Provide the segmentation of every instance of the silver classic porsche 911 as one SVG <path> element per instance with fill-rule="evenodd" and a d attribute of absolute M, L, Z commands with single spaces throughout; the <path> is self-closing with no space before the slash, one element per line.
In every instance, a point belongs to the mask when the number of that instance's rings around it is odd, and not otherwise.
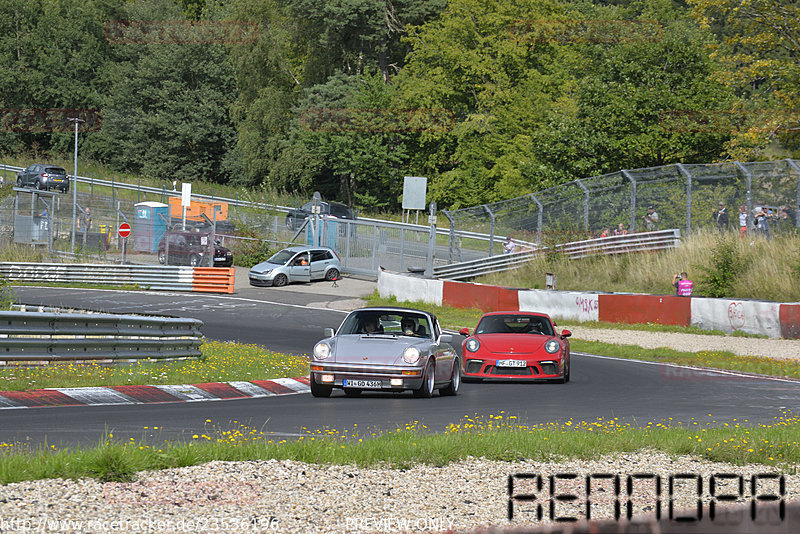
<path fill-rule="evenodd" d="M 328 397 L 334 388 L 342 388 L 347 396 L 356 396 L 367 390 L 394 392 L 411 390 L 415 397 L 431 397 L 437 388 L 442 396 L 457 395 L 461 382 L 461 365 L 456 351 L 451 345 L 452 335 L 443 333 L 435 316 L 424 311 L 405 308 L 371 307 L 356 310 L 347 315 L 337 332 L 330 328 L 325 329 L 325 338 L 314 346 L 310 367 L 311 392 L 316 397 Z"/>

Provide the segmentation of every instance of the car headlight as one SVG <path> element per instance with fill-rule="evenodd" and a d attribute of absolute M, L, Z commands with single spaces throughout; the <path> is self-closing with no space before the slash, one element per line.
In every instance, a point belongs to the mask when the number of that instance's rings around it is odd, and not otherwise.
<path fill-rule="evenodd" d="M 475 338 L 471 338 L 467 340 L 465 345 L 468 351 L 472 352 L 476 352 L 479 350 L 480 346 L 480 342 Z"/>
<path fill-rule="evenodd" d="M 315 345 L 313 352 L 315 359 L 320 360 L 324 360 L 330 357 L 331 351 L 330 346 L 326 343 L 320 342 Z"/>
<path fill-rule="evenodd" d="M 415 347 L 409 347 L 404 350 L 402 358 L 405 362 L 409 364 L 413 364 L 418 362 L 420 357 L 420 351 Z"/>
<path fill-rule="evenodd" d="M 545 345 L 545 349 L 547 353 L 553 354 L 559 351 L 561 347 L 557 340 L 549 340 Z"/>

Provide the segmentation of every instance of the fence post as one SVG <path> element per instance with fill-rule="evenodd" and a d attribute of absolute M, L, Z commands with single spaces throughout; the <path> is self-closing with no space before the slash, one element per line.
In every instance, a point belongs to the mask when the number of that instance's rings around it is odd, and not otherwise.
<path fill-rule="evenodd" d="M 435 254 L 436 238 L 436 202 L 431 202 L 429 206 L 430 208 L 430 231 L 425 275 L 428 279 L 433 277 L 433 266 Z"/>
<path fill-rule="evenodd" d="M 404 259 L 404 250 L 405 232 L 405 228 L 401 228 L 400 245 L 400 260 L 399 271 L 403 273 Z"/>
<path fill-rule="evenodd" d="M 630 223 L 629 230 L 631 233 L 635 231 L 635 220 L 636 200 L 636 196 L 637 182 L 630 173 L 626 170 L 622 170 L 621 173 L 631 182 L 632 186 L 630 205 Z"/>
<path fill-rule="evenodd" d="M 575 181 L 581 188 L 584 192 L 584 227 L 586 232 L 589 233 L 589 221 L 588 217 L 589 209 L 589 191 L 587 187 L 582 183 L 581 179 L 576 179 Z"/>
<path fill-rule="evenodd" d="M 686 187 L 686 235 L 689 236 L 691 232 L 691 212 L 692 196 L 691 198 L 692 190 L 692 176 L 682 163 L 678 163 L 677 167 L 680 173 L 685 177 L 687 182 Z"/>
<path fill-rule="evenodd" d="M 543 205 L 534 194 L 529 194 L 530 198 L 536 203 L 538 208 L 537 225 L 537 245 L 541 244 L 542 225 L 543 217 Z"/>
<path fill-rule="evenodd" d="M 450 214 L 448 210 L 443 210 L 442 212 L 447 218 L 449 222 L 449 263 L 454 263 L 454 252 L 455 232 L 454 221 Z"/>
<path fill-rule="evenodd" d="M 800 228 L 800 166 L 791 159 L 787 159 L 787 163 L 798 172 L 798 179 L 797 196 L 795 210 L 796 215 L 795 216 L 796 222 L 795 220 L 796 227 Z"/>
<path fill-rule="evenodd" d="M 751 194 L 752 178 L 751 174 L 739 161 L 735 161 L 734 163 L 739 171 L 745 175 L 746 181 L 746 196 L 748 220 L 752 211 L 752 201 Z"/>
<path fill-rule="evenodd" d="M 488 206 L 484 204 L 482 206 L 485 211 L 489 214 L 490 218 L 490 226 L 489 249 L 489 256 L 493 256 L 493 248 L 495 236 L 495 223 L 496 221 L 495 216 L 491 210 Z"/>

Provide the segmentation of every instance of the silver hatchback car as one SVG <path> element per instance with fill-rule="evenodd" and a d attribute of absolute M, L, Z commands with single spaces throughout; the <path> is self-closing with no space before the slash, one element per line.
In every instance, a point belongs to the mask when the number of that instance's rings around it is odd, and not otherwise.
<path fill-rule="evenodd" d="M 340 259 L 334 250 L 324 247 L 294 246 L 282 250 L 274 255 L 270 259 L 251 268 L 249 272 L 249 281 L 252 286 L 266 287 L 271 286 L 280 287 L 292 282 L 309 282 L 313 280 L 337 280 L 340 275 Z"/>

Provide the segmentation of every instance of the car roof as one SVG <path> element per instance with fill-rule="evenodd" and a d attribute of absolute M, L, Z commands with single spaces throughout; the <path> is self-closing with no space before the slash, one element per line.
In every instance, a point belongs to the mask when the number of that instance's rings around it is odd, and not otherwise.
<path fill-rule="evenodd" d="M 510 310 L 508 311 L 498 311 L 488 312 L 481 316 L 481 318 L 489 316 L 508 315 L 541 317 L 546 318 L 552 322 L 551 317 L 547 314 L 539 312 L 517 311 Z"/>
<path fill-rule="evenodd" d="M 283 249 L 291 252 L 298 252 L 314 250 L 319 250 L 334 251 L 328 247 L 318 246 L 292 246 L 287 248 Z"/>

